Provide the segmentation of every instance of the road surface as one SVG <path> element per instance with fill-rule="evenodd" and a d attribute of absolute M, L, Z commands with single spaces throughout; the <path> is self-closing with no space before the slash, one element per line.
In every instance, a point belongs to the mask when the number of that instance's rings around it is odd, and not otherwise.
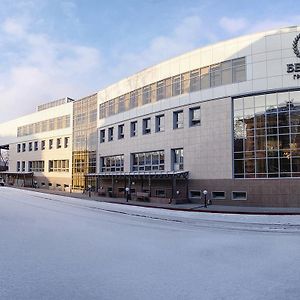
<path fill-rule="evenodd" d="M 241 216 L 171 211 L 151 208 L 131 207 L 122 205 L 97 202 L 0 187 L 0 299 L 73 299 L 131 299 L 166 299 L 231 299 L 265 299 L 300 299 L 300 216 Z"/>

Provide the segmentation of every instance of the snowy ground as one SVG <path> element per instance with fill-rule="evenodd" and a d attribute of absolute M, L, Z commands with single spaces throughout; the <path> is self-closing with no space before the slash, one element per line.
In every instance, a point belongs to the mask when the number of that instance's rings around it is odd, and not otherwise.
<path fill-rule="evenodd" d="M 185 299 L 281 299 L 300 299 L 300 216 L 254 216 L 224 215 L 189 212 L 181 212 L 128 206 L 90 201 L 0 187 L 0 299 L 110 299 Z"/>

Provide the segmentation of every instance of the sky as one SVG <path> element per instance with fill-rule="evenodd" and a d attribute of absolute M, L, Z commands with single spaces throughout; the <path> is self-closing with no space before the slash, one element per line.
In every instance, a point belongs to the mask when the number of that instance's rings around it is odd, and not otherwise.
<path fill-rule="evenodd" d="M 300 9 L 297 1 L 285 0 L 248 1 L 190 0 L 112 0 L 108 1 L 86 0 L 0 0 L 0 123 L 19 116 L 33 112 L 37 105 L 68 96 L 77 99 L 92 94 L 121 79 L 164 60 L 202 46 L 246 34 L 282 27 L 300 24 Z"/>

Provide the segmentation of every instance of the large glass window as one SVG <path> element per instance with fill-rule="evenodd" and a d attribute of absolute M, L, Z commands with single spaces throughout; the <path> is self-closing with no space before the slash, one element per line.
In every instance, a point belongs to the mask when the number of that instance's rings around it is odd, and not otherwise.
<path fill-rule="evenodd" d="M 44 172 L 44 161 L 29 161 L 28 164 L 28 171 L 31 172 Z"/>
<path fill-rule="evenodd" d="M 124 170 L 124 155 L 114 155 L 116 156 L 112 156 L 100 157 L 100 160 L 101 172 L 123 172 Z"/>
<path fill-rule="evenodd" d="M 49 172 L 69 172 L 69 160 L 49 160 Z"/>
<path fill-rule="evenodd" d="M 145 152 L 132 154 L 132 171 L 163 171 L 164 169 L 165 162 L 164 157 L 164 152 L 162 149 L 161 151 Z"/>
<path fill-rule="evenodd" d="M 300 122 L 300 92 L 287 92 L 283 93 L 277 93 L 238 98 L 233 100 L 234 110 L 234 176 L 237 178 L 261 178 L 284 177 L 300 177 L 298 165 L 300 157 L 300 132 L 297 127 Z"/>

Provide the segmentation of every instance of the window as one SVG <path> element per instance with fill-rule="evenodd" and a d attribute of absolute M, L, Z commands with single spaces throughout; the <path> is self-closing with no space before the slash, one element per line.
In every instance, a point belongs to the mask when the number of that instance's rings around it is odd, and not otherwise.
<path fill-rule="evenodd" d="M 181 80 L 180 75 L 173 77 L 172 80 L 172 96 L 180 95 L 181 89 Z"/>
<path fill-rule="evenodd" d="M 164 80 L 157 82 L 157 100 L 160 100 L 165 98 L 165 80 Z"/>
<path fill-rule="evenodd" d="M 22 143 L 22 152 L 25 152 L 26 150 L 26 143 Z"/>
<path fill-rule="evenodd" d="M 108 141 L 113 141 L 114 128 L 113 127 L 109 127 L 111 128 L 108 128 Z"/>
<path fill-rule="evenodd" d="M 150 85 L 143 87 L 143 95 L 142 93 L 143 104 L 146 104 L 151 102 L 151 90 Z"/>
<path fill-rule="evenodd" d="M 49 172 L 69 172 L 69 160 L 49 160 Z"/>
<path fill-rule="evenodd" d="M 229 84 L 233 83 L 232 82 L 232 60 L 230 60 L 221 63 L 221 79 L 222 85 Z"/>
<path fill-rule="evenodd" d="M 25 172 L 26 171 L 25 166 L 25 161 L 22 161 L 22 172 Z"/>
<path fill-rule="evenodd" d="M 124 170 L 124 155 L 116 155 L 114 156 L 100 157 L 100 166 L 101 172 L 123 172 Z"/>
<path fill-rule="evenodd" d="M 68 148 L 69 146 L 69 142 L 70 138 L 69 137 L 65 137 L 64 140 L 64 148 Z"/>
<path fill-rule="evenodd" d="M 201 123 L 201 114 L 200 107 L 194 107 L 196 108 L 191 108 L 189 109 L 190 115 L 190 124 L 191 128 L 193 126 L 199 126 Z"/>
<path fill-rule="evenodd" d="M 21 170 L 21 168 L 20 161 L 17 161 L 17 172 L 20 172 Z"/>
<path fill-rule="evenodd" d="M 17 144 L 17 151 L 18 153 L 21 152 L 21 144 Z"/>
<path fill-rule="evenodd" d="M 247 200 L 247 192 L 243 191 L 233 191 L 232 194 L 232 200 Z"/>
<path fill-rule="evenodd" d="M 177 171 L 184 170 L 184 161 L 183 148 L 178 148 L 180 149 L 172 149 L 171 157 L 172 161 L 173 171 Z"/>
<path fill-rule="evenodd" d="M 199 199 L 201 198 L 201 191 L 197 190 L 192 190 L 189 192 L 190 198 L 194 198 Z"/>
<path fill-rule="evenodd" d="M 232 68 L 233 82 L 238 82 L 245 81 L 246 79 L 246 62 L 245 57 L 241 58 L 235 59 L 232 61 Z"/>
<path fill-rule="evenodd" d="M 100 130 L 100 143 L 104 143 L 105 141 L 105 129 L 101 129 L 103 130 Z"/>
<path fill-rule="evenodd" d="M 178 111 L 174 112 L 173 113 L 173 128 L 176 129 L 183 128 L 184 125 L 183 120 L 184 122 L 183 115 L 183 110 Z"/>
<path fill-rule="evenodd" d="M 34 144 L 34 151 L 37 151 L 38 149 L 38 141 L 35 141 Z"/>
<path fill-rule="evenodd" d="M 33 150 L 32 143 L 33 142 L 29 142 L 28 146 L 28 150 L 31 151 Z"/>
<path fill-rule="evenodd" d="M 197 70 L 191 71 L 190 74 L 190 92 L 192 92 L 200 90 L 200 71 L 198 68 Z"/>
<path fill-rule="evenodd" d="M 144 136 L 146 134 L 150 134 L 151 132 L 151 118 L 145 118 L 147 119 L 143 119 L 143 132 Z"/>
<path fill-rule="evenodd" d="M 57 142 L 56 140 L 57 144 L 56 142 L 56 148 L 59 149 L 62 147 L 61 142 L 61 138 L 57 138 Z"/>
<path fill-rule="evenodd" d="M 99 118 L 102 119 L 106 117 L 107 115 L 106 116 L 107 106 L 107 102 L 103 103 L 102 102 L 99 106 Z"/>
<path fill-rule="evenodd" d="M 138 92 L 136 89 L 134 92 L 133 90 L 130 94 L 130 108 L 133 108 L 138 106 Z"/>
<path fill-rule="evenodd" d="M 155 196 L 158 197 L 162 197 L 162 198 L 166 197 L 166 193 L 165 189 L 156 189 L 155 192 Z"/>
<path fill-rule="evenodd" d="M 118 125 L 118 139 L 123 139 L 124 137 L 124 124 L 120 124 L 122 125 Z"/>
<path fill-rule="evenodd" d="M 298 167 L 298 157 L 300 157 L 300 127 L 298 126 L 300 113 L 300 92 L 282 92 L 237 98 L 233 100 L 234 111 L 233 118 L 234 158 L 234 178 L 273 178 L 300 177 L 300 170 Z"/>
<path fill-rule="evenodd" d="M 121 113 L 119 112 L 124 112 L 125 110 L 125 96 L 123 95 L 124 96 L 120 96 L 119 99 L 118 112 Z"/>
<path fill-rule="evenodd" d="M 134 121 L 130 123 L 130 133 L 131 137 L 137 136 L 137 121 Z"/>
<path fill-rule="evenodd" d="M 42 140 L 41 143 L 41 150 L 45 150 L 45 144 L 46 144 L 45 140 Z"/>
<path fill-rule="evenodd" d="M 201 89 L 205 89 L 210 88 L 210 76 L 209 71 L 210 67 L 205 67 L 200 69 L 200 83 Z"/>
<path fill-rule="evenodd" d="M 211 86 L 212 87 L 220 86 L 221 84 L 221 65 L 219 64 L 215 64 L 210 67 Z"/>
<path fill-rule="evenodd" d="M 212 194 L 212 199 L 217 200 L 222 200 L 226 199 L 225 192 L 223 191 L 212 191 L 211 196 Z"/>
<path fill-rule="evenodd" d="M 49 142 L 49 149 L 51 150 L 53 147 L 53 139 L 50 139 Z"/>
<path fill-rule="evenodd" d="M 44 161 L 29 161 L 28 164 L 28 171 L 31 172 L 44 172 Z"/>
<path fill-rule="evenodd" d="M 165 118 L 164 114 L 160 115 L 159 115 L 155 117 L 155 131 L 158 132 L 163 132 L 165 129 Z"/>
<path fill-rule="evenodd" d="M 113 99 L 109 101 L 108 104 L 108 116 L 114 115 L 115 113 L 115 99 Z"/>
<path fill-rule="evenodd" d="M 162 150 L 158 151 L 148 152 L 144 152 L 132 154 L 132 171 L 163 171 L 164 169 L 165 161 L 164 156 L 164 152 L 165 151 Z"/>

